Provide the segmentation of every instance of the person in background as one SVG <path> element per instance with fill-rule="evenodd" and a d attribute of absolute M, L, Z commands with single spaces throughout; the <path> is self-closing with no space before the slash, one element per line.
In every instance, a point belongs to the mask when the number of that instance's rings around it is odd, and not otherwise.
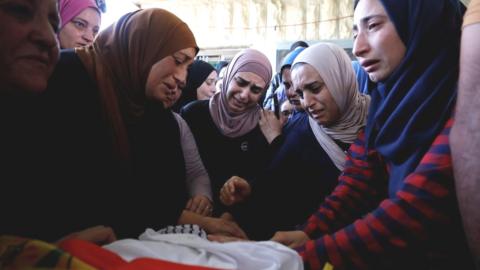
<path fill-rule="evenodd" d="M 291 117 L 293 115 L 294 107 L 287 98 L 280 106 L 280 117 L 279 119 L 282 126 L 284 126 Z"/>
<path fill-rule="evenodd" d="M 311 46 L 298 55 L 292 67 L 293 88 L 298 92 L 306 111 L 293 116 L 282 130 L 281 125 L 272 112 L 265 110 L 260 123 L 263 131 L 275 152 L 271 162 L 263 174 L 250 184 L 242 178 L 234 177 L 225 184 L 221 191 L 221 199 L 224 204 L 229 205 L 236 204 L 230 209 L 233 217 L 252 239 L 270 239 L 276 231 L 292 229 L 299 224 L 305 221 L 337 184 L 337 179 L 341 171 L 345 167 L 346 151 L 356 138 L 361 129 L 365 126 L 370 98 L 358 92 L 356 79 L 347 54 L 342 48 L 333 44 L 325 43 L 318 43 Z M 245 196 L 252 189 L 251 196 Z"/>
<path fill-rule="evenodd" d="M 267 94 L 267 98 L 264 102 L 264 108 L 275 112 L 275 106 L 279 106 L 284 100 L 288 99 L 292 105 L 294 105 L 297 112 L 303 110 L 302 106 L 301 106 L 299 97 L 296 93 L 292 88 L 291 75 L 291 66 L 295 59 L 306 47 L 298 47 L 286 55 L 282 63 L 279 74 L 280 74 L 280 83 L 279 87 L 272 92 Z M 277 95 L 276 99 L 272 96 Z M 279 102 L 276 105 L 275 102 Z"/>
<path fill-rule="evenodd" d="M 216 92 L 220 92 L 222 87 L 222 84 L 225 73 L 227 69 L 228 63 L 227 61 L 219 61 L 216 66 L 217 76 L 218 74 L 217 79 L 215 84 L 216 90 Z"/>
<path fill-rule="evenodd" d="M 215 214 L 220 214 L 224 211 L 220 207 L 219 195 L 220 189 L 229 178 L 236 175 L 250 179 L 266 166 L 269 159 L 269 146 L 258 124 L 261 109 L 257 101 L 266 89 L 271 77 L 271 65 L 267 57 L 262 53 L 254 49 L 245 49 L 238 53 L 230 63 L 224 78 L 221 92 L 217 93 L 209 100 L 201 100 L 193 102 L 184 107 L 181 114 L 188 124 L 195 138 L 200 154 L 211 180 L 215 210 Z"/>
<path fill-rule="evenodd" d="M 297 55 L 303 51 L 307 47 L 298 47 L 293 51 L 291 52 L 285 60 L 281 68 L 282 83 L 286 96 L 289 101 L 294 107 L 293 114 L 304 111 L 303 105 L 301 104 L 300 97 L 296 90 L 294 89 L 291 76 L 291 67 Z"/>
<path fill-rule="evenodd" d="M 463 223 L 466 235 L 477 269 L 480 269 L 480 213 L 477 208 L 480 204 L 480 165 L 480 156 L 478 150 L 480 139 L 480 115 L 479 111 L 480 99 L 480 38 L 480 0 L 471 0 L 464 18 L 462 37 L 461 41 L 460 66 L 458 97 L 456 108 L 455 120 L 450 138 L 450 143 L 452 150 L 453 167 L 455 178 L 456 191 Z"/>
<path fill-rule="evenodd" d="M 193 101 L 198 100 L 202 100 L 211 98 L 216 92 L 215 86 L 215 82 L 217 77 L 217 73 L 213 66 L 205 61 L 199 60 L 195 60 L 189 68 L 185 87 L 182 89 L 180 98 L 175 104 L 173 108 L 174 112 L 179 112 L 185 105 Z"/>
<path fill-rule="evenodd" d="M 59 0 L 59 11 L 61 19 L 60 30 L 58 34 L 61 49 L 80 47 L 90 45 L 99 32 L 101 20 L 101 12 L 95 0 Z"/>
<path fill-rule="evenodd" d="M 278 72 L 272 77 L 268 90 L 262 96 L 259 101 L 262 106 L 265 107 L 265 105 L 269 98 L 273 96 L 272 94 L 276 92 L 275 91 L 281 84 L 281 76 L 280 72 Z M 300 47 L 306 48 L 310 45 L 304 41 L 299 40 L 291 44 L 289 51 L 288 50 L 289 53 L 293 51 L 297 48 Z"/>

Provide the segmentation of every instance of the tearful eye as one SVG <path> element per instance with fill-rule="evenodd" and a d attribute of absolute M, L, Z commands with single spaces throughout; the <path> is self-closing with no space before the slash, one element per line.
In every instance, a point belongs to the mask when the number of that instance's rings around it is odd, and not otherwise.
<path fill-rule="evenodd" d="M 282 114 L 283 115 L 287 117 L 291 115 L 293 112 L 292 110 L 285 110 L 281 112 Z"/>
<path fill-rule="evenodd" d="M 303 91 L 297 89 L 295 92 L 299 97 L 303 99 Z"/>
<path fill-rule="evenodd" d="M 371 30 L 377 27 L 378 25 L 378 23 L 372 23 L 368 25 L 368 29 Z"/>
<path fill-rule="evenodd" d="M 215 79 L 209 79 L 205 81 L 208 86 L 211 86 L 215 81 Z"/>
<path fill-rule="evenodd" d="M 250 89 L 252 93 L 257 94 L 261 93 L 262 92 L 262 88 L 256 87 L 251 87 L 251 89 Z"/>
<path fill-rule="evenodd" d="M 234 76 L 235 82 L 236 82 L 238 86 L 243 87 L 245 87 L 249 85 L 249 82 L 246 81 L 241 78 L 235 77 Z"/>

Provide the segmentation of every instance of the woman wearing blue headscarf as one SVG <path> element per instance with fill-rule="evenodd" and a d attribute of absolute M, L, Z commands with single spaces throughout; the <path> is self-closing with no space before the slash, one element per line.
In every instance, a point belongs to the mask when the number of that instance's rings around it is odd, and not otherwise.
<path fill-rule="evenodd" d="M 306 265 L 313 269 L 320 269 L 328 262 L 336 268 L 347 269 L 472 269 L 461 230 L 455 196 L 448 136 L 452 122 L 450 118 L 455 101 L 462 13 L 462 7 L 457 0 L 359 0 L 354 15 L 354 53 L 372 81 L 377 83 L 377 88 L 372 90 L 372 100 L 365 131 L 349 150 L 345 168 L 334 191 L 310 218 L 301 231 L 277 233 L 272 239 L 298 249 Z"/>

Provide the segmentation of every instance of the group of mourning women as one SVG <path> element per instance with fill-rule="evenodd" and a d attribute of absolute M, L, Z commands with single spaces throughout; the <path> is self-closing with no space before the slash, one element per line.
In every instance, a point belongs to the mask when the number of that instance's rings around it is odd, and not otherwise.
<path fill-rule="evenodd" d="M 267 57 L 256 49 L 245 49 L 238 53 L 228 65 L 219 91 L 208 99 L 183 104 L 178 115 L 173 109 L 188 81 L 187 74 L 199 50 L 194 37 L 187 25 L 171 13 L 161 9 L 146 9 L 127 14 L 99 34 L 91 45 L 60 51 L 56 36 L 62 37 L 56 0 L 0 0 L 0 109 L 0 147 L 2 188 L 0 234 L 11 234 L 54 241 L 78 231 L 75 236 L 101 244 L 119 238 L 136 237 L 147 228 L 159 229 L 173 224 L 199 224 L 216 241 L 271 239 L 298 250 L 308 268 L 321 270 L 327 262 L 340 269 L 472 269 L 455 197 L 453 170 L 448 139 L 455 105 L 462 19 L 465 7 L 457 0 L 360 0 L 355 3 L 353 53 L 375 86 L 368 97 L 360 93 L 350 58 L 339 46 L 327 43 L 318 43 L 304 49 L 289 60 L 292 96 L 297 96 L 303 108 L 290 117 L 284 126 L 273 112 L 262 109 L 259 103 L 272 78 L 272 67 Z M 211 76 L 213 69 L 208 69 L 202 77 Z"/>

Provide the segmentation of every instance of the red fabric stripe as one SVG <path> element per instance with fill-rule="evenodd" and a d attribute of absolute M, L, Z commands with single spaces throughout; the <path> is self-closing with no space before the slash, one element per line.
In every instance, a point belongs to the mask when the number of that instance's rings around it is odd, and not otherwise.
<path fill-rule="evenodd" d="M 305 254 L 308 259 L 308 263 L 311 267 L 312 270 L 315 269 L 321 269 L 321 268 L 323 264 L 319 259 L 317 256 L 315 246 L 315 241 L 313 240 L 311 240 L 306 243 L 306 245 Z"/>
<path fill-rule="evenodd" d="M 343 267 L 343 261 L 337 249 L 337 247 L 336 243 L 333 238 L 329 235 L 324 235 L 323 240 L 327 254 L 330 259 L 331 263 L 335 266 L 341 268 Z"/>
<path fill-rule="evenodd" d="M 380 253 L 383 249 L 376 241 L 376 240 L 371 232 L 369 227 L 368 227 L 366 222 L 362 220 L 361 220 L 354 222 L 354 227 L 357 232 L 364 240 L 364 242 L 367 246 L 367 248 L 375 253 Z"/>
<path fill-rule="evenodd" d="M 421 223 L 414 219 L 405 212 L 404 209 L 397 204 L 394 203 L 390 200 L 384 200 L 380 206 L 384 209 L 387 214 L 397 222 L 408 228 L 411 232 L 413 229 L 413 232 L 417 234 L 419 232 L 423 231 L 423 227 Z M 402 246 L 405 245 L 405 241 L 402 240 L 401 243 Z"/>

